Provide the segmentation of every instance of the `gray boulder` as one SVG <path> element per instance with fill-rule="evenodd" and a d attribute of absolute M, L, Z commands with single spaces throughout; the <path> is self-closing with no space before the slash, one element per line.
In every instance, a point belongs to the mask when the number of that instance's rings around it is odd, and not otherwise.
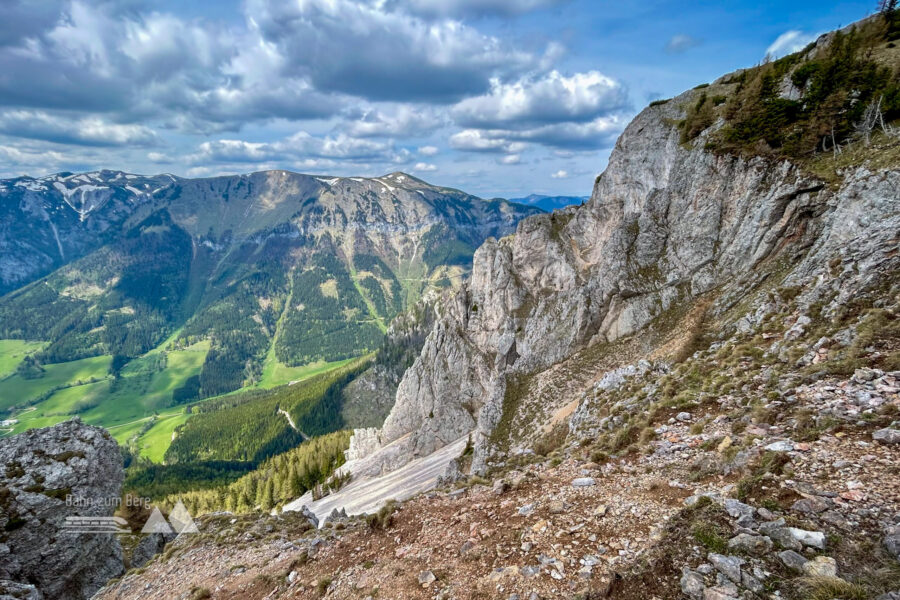
<path fill-rule="evenodd" d="M 710 553 L 707 558 L 719 572 L 735 583 L 740 583 L 741 579 L 741 568 L 745 561 L 739 557 L 733 556 L 727 556 L 715 553 Z"/>
<path fill-rule="evenodd" d="M 110 518 L 118 505 L 123 477 L 122 461 L 117 443 L 106 431 L 75 419 L 52 427 L 33 430 L 0 440 L 0 578 L 15 582 L 27 582 L 45 597 L 78 600 L 89 598 L 110 579 L 120 575 L 124 569 L 122 549 L 115 533 L 77 533 L 63 527 L 67 517 L 89 517 Z"/>
<path fill-rule="evenodd" d="M 729 540 L 728 545 L 728 549 L 736 551 L 745 552 L 758 555 L 762 555 L 767 553 L 773 548 L 773 542 L 769 537 L 742 533 Z"/>
<path fill-rule="evenodd" d="M 686 567 L 682 568 L 682 575 L 680 582 L 682 593 L 693 600 L 702 600 L 705 587 L 704 577 L 701 574 Z"/>
<path fill-rule="evenodd" d="M 889 445 L 900 444 L 900 430 L 891 428 L 886 428 L 875 431 L 872 435 L 873 439 L 878 442 Z"/>
<path fill-rule="evenodd" d="M 900 525 L 894 525 L 885 528 L 885 535 L 883 542 L 884 547 L 898 560 L 900 560 Z"/>
<path fill-rule="evenodd" d="M 0 580 L 0 600 L 43 600 L 44 596 L 32 585 L 19 583 L 6 580 Z"/>
<path fill-rule="evenodd" d="M 786 567 L 795 571 L 802 571 L 804 565 L 809 561 L 804 556 L 792 550 L 786 550 L 778 553 L 778 557 Z"/>
<path fill-rule="evenodd" d="M 314 528 L 318 528 L 320 522 L 314 512 L 305 505 L 301 509 L 301 513 L 308 521 Z"/>

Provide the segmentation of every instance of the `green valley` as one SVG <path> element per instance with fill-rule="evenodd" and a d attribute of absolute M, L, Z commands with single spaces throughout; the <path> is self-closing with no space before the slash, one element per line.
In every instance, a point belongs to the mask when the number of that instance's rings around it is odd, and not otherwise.
<path fill-rule="evenodd" d="M 375 178 L 325 178 L 280 171 L 188 180 L 166 175 L 150 177 L 102 171 L 0 181 L 0 199 L 6 228 L 0 231 L 0 246 L 13 249 L 0 263 L 0 274 L 19 268 L 17 278 L 0 283 L 0 419 L 9 421 L 0 436 L 51 425 L 77 416 L 87 423 L 105 426 L 136 459 L 179 464 L 237 460 L 255 464 L 312 436 L 383 419 L 400 374 L 379 360 L 379 372 L 344 391 L 369 366 L 389 335 L 391 323 L 428 292 L 460 283 L 475 250 L 487 237 L 511 234 L 519 220 L 540 210 L 499 200 L 485 201 L 455 189 L 439 187 L 399 172 Z M 55 243 L 22 244 L 22 232 L 37 230 Z M 75 211 L 69 201 L 73 194 L 93 198 L 88 209 Z M 284 414 L 293 418 L 299 431 L 292 429 Z"/>

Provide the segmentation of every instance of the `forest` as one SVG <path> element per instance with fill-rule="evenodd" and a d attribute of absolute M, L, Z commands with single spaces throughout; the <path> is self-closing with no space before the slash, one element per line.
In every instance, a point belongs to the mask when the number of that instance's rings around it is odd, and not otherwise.
<path fill-rule="evenodd" d="M 313 377 L 296 385 L 286 385 L 268 390 L 248 390 L 214 399 L 191 407 L 192 415 L 176 432 L 176 436 L 165 455 L 166 462 L 170 464 L 212 461 L 246 461 L 257 463 L 300 444 L 307 437 L 314 437 L 341 429 L 344 425 L 340 415 L 341 393 L 345 385 L 371 364 L 371 359 L 363 358 L 345 366 Z M 296 426 L 295 430 L 281 410 L 288 413 Z"/>
<path fill-rule="evenodd" d="M 50 340 L 50 344 L 32 358 L 42 364 L 58 363 L 107 354 L 134 358 L 157 346 L 173 329 L 181 314 L 181 305 L 186 291 L 191 252 L 191 241 L 188 234 L 172 223 L 169 213 L 162 211 L 152 215 L 130 230 L 118 241 L 60 270 L 46 278 L 8 295 L 0 301 L 0 339 Z"/>
<path fill-rule="evenodd" d="M 266 460 L 255 469 L 231 483 L 207 489 L 177 493 L 165 497 L 158 503 L 168 510 L 180 499 L 194 516 L 210 512 L 223 510 L 238 513 L 261 511 L 267 512 L 299 497 L 319 484 L 327 483 L 335 470 L 344 463 L 344 450 L 348 449 L 351 431 L 339 431 L 303 442 L 298 446 Z M 151 491 L 150 497 L 158 497 L 154 494 L 164 488 L 158 487 L 154 488 L 140 487 L 141 480 L 135 478 L 128 481 L 126 487 L 127 492 Z"/>
<path fill-rule="evenodd" d="M 889 11 L 881 18 L 871 19 L 845 32 L 835 31 L 831 43 L 819 48 L 815 42 L 800 52 L 736 73 L 718 84 L 697 86 L 704 89 L 688 109 L 686 118 L 680 123 L 682 143 L 692 140 L 719 118 L 724 118 L 725 126 L 710 137 L 706 148 L 727 152 L 753 154 L 763 151 L 769 154 L 796 159 L 808 158 L 817 152 L 840 153 L 840 146 L 849 140 L 872 131 L 879 117 L 886 123 L 900 116 L 900 69 L 888 59 L 886 51 L 900 39 L 900 11 Z M 803 60 L 809 53 L 811 60 Z"/>

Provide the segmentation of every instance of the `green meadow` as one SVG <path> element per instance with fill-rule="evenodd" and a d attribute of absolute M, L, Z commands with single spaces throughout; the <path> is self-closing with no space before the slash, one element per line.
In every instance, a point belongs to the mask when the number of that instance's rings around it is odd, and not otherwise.
<path fill-rule="evenodd" d="M 325 372 L 342 367 L 357 359 L 357 358 L 328 362 L 320 361 L 297 367 L 289 367 L 278 361 L 274 356 L 274 352 L 270 352 L 264 363 L 260 381 L 256 387 L 267 389 L 294 382 L 299 382 Z"/>
<path fill-rule="evenodd" d="M 131 445 L 140 455 L 159 463 L 171 443 L 175 429 L 189 418 L 184 405 L 173 406 L 173 392 L 192 376 L 199 375 L 209 348 L 209 341 L 202 341 L 181 350 L 163 350 L 170 345 L 166 341 L 155 349 L 129 362 L 115 378 L 109 372 L 112 357 L 107 355 L 63 363 L 44 365 L 41 376 L 29 379 L 15 373 L 15 368 L 25 356 L 40 349 L 44 343 L 13 340 L 0 340 L 0 369 L 7 375 L 0 375 L 0 411 L 10 411 L 8 417 L 20 420 L 10 431 L 0 429 L 0 435 L 19 433 L 28 429 L 49 426 L 77 416 L 87 423 L 106 427 L 121 445 Z M 326 372 L 338 369 L 358 359 L 314 363 L 298 367 L 289 367 L 278 361 L 271 351 L 265 362 L 258 388 L 268 389 L 294 382 L 304 381 Z"/>
<path fill-rule="evenodd" d="M 0 340 L 0 381 L 14 372 L 19 364 L 26 356 L 39 350 L 44 346 L 44 342 L 32 342 L 20 340 Z"/>
<path fill-rule="evenodd" d="M 127 443 L 138 433 L 134 443 L 143 455 L 159 461 L 170 443 L 173 429 L 188 418 L 181 407 L 172 406 L 172 393 L 189 378 L 199 374 L 210 345 L 204 341 L 181 350 L 164 351 L 156 349 L 130 362 L 115 379 L 109 372 L 112 356 L 103 356 L 56 364 L 44 365 L 40 377 L 25 378 L 18 374 L 8 375 L 0 381 L 0 410 L 11 410 L 9 416 L 20 421 L 9 431 L 0 431 L 1 434 L 18 433 L 31 428 L 49 426 L 76 416 L 88 423 L 109 428 L 120 443 Z M 40 348 L 40 344 L 30 346 L 16 340 L 2 340 L 0 344 L 5 365 L 17 365 L 27 353 Z M 144 426 L 155 414 L 160 415 L 147 430 Z"/>

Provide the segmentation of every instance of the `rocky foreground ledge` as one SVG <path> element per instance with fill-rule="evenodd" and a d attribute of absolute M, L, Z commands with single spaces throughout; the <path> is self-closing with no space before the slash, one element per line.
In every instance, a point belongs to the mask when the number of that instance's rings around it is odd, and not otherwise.
<path fill-rule="evenodd" d="M 104 430 L 74 419 L 49 428 L 32 430 L 0 440 L 0 599 L 12 598 L 33 600 L 62 598 L 76 600 L 89 598 L 110 579 L 124 572 L 123 553 L 117 536 L 110 533 L 69 533 L 63 526 L 67 517 L 110 517 L 115 511 L 123 480 L 122 460 L 115 440 Z"/>

